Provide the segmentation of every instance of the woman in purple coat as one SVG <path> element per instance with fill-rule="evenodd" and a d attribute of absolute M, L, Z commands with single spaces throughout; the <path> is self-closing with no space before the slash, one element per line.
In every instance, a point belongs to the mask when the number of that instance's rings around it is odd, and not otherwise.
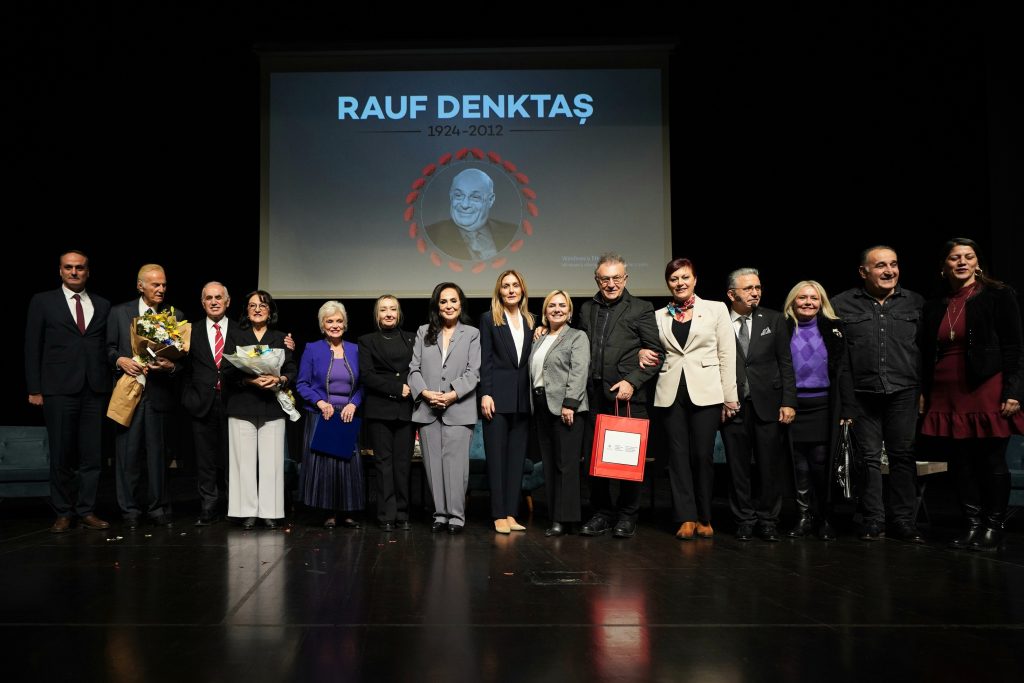
<path fill-rule="evenodd" d="M 300 488 L 305 506 L 327 510 L 329 515 L 324 523 L 325 528 L 335 528 L 338 510 L 347 513 L 342 525 L 353 528 L 360 527 L 350 514 L 364 508 L 364 491 L 361 459 L 358 450 L 347 460 L 319 454 L 309 449 L 318 421 L 332 418 L 339 411 L 342 421 L 351 422 L 363 398 L 363 391 L 359 381 L 358 347 L 356 343 L 342 341 L 342 337 L 347 328 L 347 313 L 343 304 L 332 299 L 321 306 L 318 317 L 325 339 L 308 344 L 303 353 L 295 388 L 307 404 L 307 416 L 304 434 Z"/>

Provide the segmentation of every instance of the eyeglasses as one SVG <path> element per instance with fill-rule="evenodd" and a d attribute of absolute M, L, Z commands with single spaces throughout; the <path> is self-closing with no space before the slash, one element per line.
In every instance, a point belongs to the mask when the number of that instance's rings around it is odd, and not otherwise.
<path fill-rule="evenodd" d="M 596 281 L 602 285 L 610 284 L 608 283 L 620 284 L 625 281 L 628 275 L 616 275 L 612 276 L 595 276 Z"/>
<path fill-rule="evenodd" d="M 741 288 L 732 288 L 733 291 L 741 291 L 746 293 L 755 292 L 761 292 L 763 288 L 759 285 L 751 285 Z"/>
<path fill-rule="evenodd" d="M 265 303 L 251 303 L 247 305 L 249 310 L 268 310 L 269 306 Z"/>

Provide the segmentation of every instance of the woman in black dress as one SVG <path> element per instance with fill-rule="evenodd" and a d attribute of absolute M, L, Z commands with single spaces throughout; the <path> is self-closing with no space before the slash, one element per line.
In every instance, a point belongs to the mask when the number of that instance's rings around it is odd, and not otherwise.
<path fill-rule="evenodd" d="M 988 551 L 1000 547 L 1010 492 L 1010 477 L 1005 455 L 1010 435 L 1024 433 L 1024 418 L 1020 411 L 1022 335 L 1021 316 L 1013 290 L 983 272 L 977 243 L 967 238 L 954 238 L 946 243 L 941 271 L 945 293 L 926 302 L 917 342 L 924 360 L 921 435 L 940 438 L 950 457 L 950 471 L 956 483 L 968 529 L 951 543 L 952 547 Z"/>

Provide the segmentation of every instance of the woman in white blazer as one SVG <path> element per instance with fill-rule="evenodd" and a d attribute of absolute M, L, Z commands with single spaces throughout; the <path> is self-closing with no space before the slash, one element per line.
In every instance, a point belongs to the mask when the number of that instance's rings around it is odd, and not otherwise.
<path fill-rule="evenodd" d="M 669 452 L 669 470 L 676 520 L 681 523 L 676 535 L 679 539 L 709 538 L 714 534 L 710 523 L 713 482 L 713 455 L 716 431 L 725 416 L 734 415 L 739 406 L 736 382 L 736 342 L 725 303 L 702 300 L 695 295 L 696 278 L 694 265 L 689 259 L 677 258 L 667 264 L 665 272 L 666 283 L 673 298 L 667 306 L 655 312 L 661 341 L 667 353 L 658 377 L 655 399 L 664 426 Z"/>
<path fill-rule="evenodd" d="M 533 344 L 529 359 L 532 413 L 542 459 L 549 512 L 553 524 L 545 532 L 546 536 L 561 536 L 569 531 L 569 525 L 581 521 L 580 482 L 580 463 L 582 454 L 584 418 L 581 414 L 588 411 L 586 384 L 589 370 L 590 346 L 587 336 L 583 331 L 571 328 L 567 325 L 572 315 L 572 301 L 568 294 L 558 289 L 548 294 L 543 303 L 542 323 L 549 333 Z"/>
<path fill-rule="evenodd" d="M 446 281 L 436 286 L 431 296 L 428 313 L 429 323 L 418 328 L 409 369 L 408 383 L 416 402 L 411 421 L 418 423 L 425 468 L 435 508 L 431 531 L 437 533 L 446 530 L 452 534 L 462 533 L 465 522 L 465 497 L 468 481 L 470 444 L 477 416 L 476 390 L 479 379 L 481 356 L 479 330 L 465 323 L 469 320 L 463 313 L 464 296 L 460 286 Z"/>

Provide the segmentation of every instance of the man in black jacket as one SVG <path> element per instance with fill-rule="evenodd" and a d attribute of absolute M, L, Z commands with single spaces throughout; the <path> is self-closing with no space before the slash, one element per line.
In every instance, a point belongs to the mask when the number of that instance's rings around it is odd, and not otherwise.
<path fill-rule="evenodd" d="M 131 328 L 135 318 L 149 312 L 161 312 L 167 308 L 164 303 L 167 284 L 164 269 L 157 264 L 148 264 L 141 267 L 136 281 L 140 297 L 112 307 L 107 328 L 107 354 L 109 363 L 115 367 L 115 381 L 125 374 L 134 377 L 145 374 L 145 389 L 128 428 L 117 426 L 115 440 L 117 498 L 128 530 L 137 528 L 141 514 L 145 512 L 155 526 L 171 525 L 170 504 L 166 494 L 164 428 L 167 414 L 178 406 L 177 373 L 183 364 L 159 357 L 145 366 L 133 360 L 134 352 L 131 345 Z M 148 485 L 148 501 L 143 506 L 137 499 L 143 464 L 141 453 L 144 444 Z M 176 309 L 177 320 L 185 319 L 184 313 Z"/>
<path fill-rule="evenodd" d="M 647 418 L 645 383 L 657 375 L 660 363 L 644 368 L 640 367 L 638 353 L 640 349 L 651 349 L 664 356 L 652 305 L 645 301 L 633 298 L 625 288 L 628 277 L 625 260 L 619 254 L 607 253 L 600 257 L 595 273 L 599 290 L 593 299 L 582 303 L 578 325 L 588 336 L 591 346 L 590 374 L 588 384 L 588 401 L 590 408 L 587 416 L 584 451 L 589 459 L 597 414 L 615 414 L 616 401 L 627 401 L 631 417 Z M 580 533 L 587 536 L 601 535 L 614 525 L 613 536 L 628 539 L 636 534 L 641 482 L 620 481 L 618 500 L 613 504 L 610 491 L 611 480 L 603 477 L 589 477 L 590 501 L 595 514 L 582 527 Z"/>
<path fill-rule="evenodd" d="M 737 386 L 740 398 L 740 411 L 722 426 L 721 432 L 731 476 L 730 505 L 737 526 L 736 539 L 750 541 L 757 525 L 757 532 L 766 541 L 775 542 L 779 540 L 777 525 L 783 487 L 784 459 L 781 425 L 788 425 L 794 420 L 797 401 L 795 375 L 791 356 L 789 332 L 782 313 L 759 307 L 762 291 L 758 270 L 751 268 L 742 268 L 730 273 L 727 294 L 730 304 L 730 315 L 737 341 Z M 760 478 L 760 494 L 755 505 L 752 494 L 751 469 L 752 456 L 756 460 Z"/>
<path fill-rule="evenodd" d="M 182 393 L 182 405 L 192 418 L 192 428 L 196 455 L 198 492 L 201 500 L 201 511 L 195 526 L 213 525 L 219 518 L 221 502 L 227 492 L 222 486 L 227 459 L 228 440 L 226 415 L 221 392 L 221 368 L 223 353 L 228 334 L 229 321 L 225 314 L 230 304 L 230 296 L 225 286 L 218 282 L 209 282 L 202 289 L 201 304 L 206 315 L 202 322 L 194 324 L 189 356 L 185 360 L 185 368 Z"/>
<path fill-rule="evenodd" d="M 915 339 L 924 301 L 921 295 L 899 287 L 899 267 L 896 251 L 880 244 L 863 251 L 859 271 L 865 286 L 842 292 L 832 300 L 833 307 L 845 324 L 856 399 L 856 414 L 853 428 L 867 472 L 861 494 L 864 520 L 860 538 L 871 541 L 885 537 L 885 512 L 882 493 L 881 462 L 883 443 L 888 456 L 891 522 L 890 536 L 916 543 L 925 542 L 913 519 L 916 496 L 916 465 L 913 451 L 918 413 L 917 405 L 920 388 L 920 355 Z"/>
<path fill-rule="evenodd" d="M 49 440 L 51 503 L 58 517 L 49 531 L 62 534 L 71 528 L 72 515 L 78 515 L 83 528 L 99 530 L 108 528 L 109 524 L 95 515 L 94 509 L 101 467 L 101 445 L 102 421 L 110 386 L 110 373 L 104 357 L 104 347 L 110 304 L 106 299 L 86 292 L 89 275 L 88 257 L 80 251 L 67 251 L 60 256 L 61 288 L 34 295 L 28 308 L 25 348 L 25 368 L 29 403 L 43 408 Z M 77 492 L 73 490 L 77 479 Z"/>

